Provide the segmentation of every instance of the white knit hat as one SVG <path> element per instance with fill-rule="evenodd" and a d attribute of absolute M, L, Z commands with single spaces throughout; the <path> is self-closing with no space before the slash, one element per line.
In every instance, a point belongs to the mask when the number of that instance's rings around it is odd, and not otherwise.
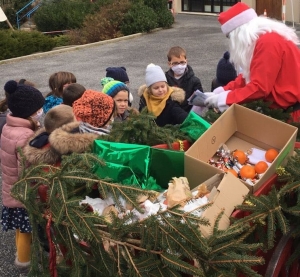
<path fill-rule="evenodd" d="M 146 71 L 145 79 L 146 83 L 146 86 L 149 87 L 153 84 L 157 82 L 167 82 L 167 80 L 164 72 L 161 67 L 152 63 L 151 63 L 147 66 Z"/>
<path fill-rule="evenodd" d="M 235 29 L 257 17 L 256 11 L 245 4 L 241 2 L 239 2 L 233 6 L 225 12 L 221 12 L 218 18 L 218 20 L 220 23 L 222 32 L 227 35 L 228 34 Z"/>

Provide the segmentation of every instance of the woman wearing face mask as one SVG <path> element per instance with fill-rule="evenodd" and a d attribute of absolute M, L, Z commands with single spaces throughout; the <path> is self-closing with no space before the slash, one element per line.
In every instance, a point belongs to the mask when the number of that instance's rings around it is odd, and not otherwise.
<path fill-rule="evenodd" d="M 186 56 L 186 52 L 182 47 L 177 46 L 171 48 L 168 53 L 167 58 L 168 56 L 168 64 L 170 68 L 166 73 L 167 82 L 171 86 L 182 88 L 185 92 L 185 98 L 181 106 L 184 110 L 188 112 L 191 110 L 192 106 L 188 104 L 187 100 L 188 100 L 193 93 L 197 90 L 203 92 L 202 84 L 199 78 L 195 76 L 192 67 L 188 64 Z"/>
<path fill-rule="evenodd" d="M 34 133 L 38 128 L 38 118 L 42 112 L 42 108 L 44 104 L 45 100 L 41 92 L 35 88 L 24 84 L 20 84 L 12 80 L 6 83 L 4 87 L 7 99 L 7 104 L 9 111 L 6 118 L 6 123 L 2 129 L 1 140 L 1 148 L 0 152 L 2 176 L 2 197 L 3 203 L 1 221 L 4 231 L 12 230 L 16 230 L 16 247 L 17 251 L 15 261 L 15 265 L 24 273 L 29 272 L 30 262 L 31 234 L 31 227 L 27 212 L 21 203 L 15 199 L 10 194 L 11 188 L 18 179 L 22 170 L 20 160 L 18 149 L 24 147 L 27 141 Z"/>
<path fill-rule="evenodd" d="M 149 64 L 146 69 L 146 77 L 145 75 L 146 85 L 140 86 L 138 93 L 140 97 L 139 111 L 142 111 L 146 106 L 148 111 L 156 116 L 155 121 L 157 125 L 162 127 L 168 124 L 177 125 L 175 124 L 180 124 L 184 121 L 188 114 L 186 111 L 181 108 L 180 104 L 185 99 L 185 94 L 183 90 L 179 88 L 169 86 L 166 81 L 166 77 L 161 67 L 153 64 Z"/>

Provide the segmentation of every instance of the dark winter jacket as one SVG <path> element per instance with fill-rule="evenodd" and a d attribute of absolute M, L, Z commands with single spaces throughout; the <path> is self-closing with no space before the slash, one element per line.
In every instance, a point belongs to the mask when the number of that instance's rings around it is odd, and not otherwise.
<path fill-rule="evenodd" d="M 174 87 L 172 92 L 169 98 L 166 102 L 166 105 L 164 109 L 159 116 L 155 120 L 157 125 L 162 127 L 168 124 L 177 125 L 175 124 L 180 124 L 184 121 L 188 114 L 188 112 L 187 112 L 181 108 L 180 104 L 184 100 L 185 94 L 185 93 L 182 89 Z M 138 90 L 138 95 L 140 96 L 139 111 L 146 107 L 146 101 L 143 95 L 144 91 L 147 89 L 147 85 L 142 85 Z"/>
<path fill-rule="evenodd" d="M 139 112 L 137 109 L 129 107 L 128 110 L 127 110 L 121 115 L 118 114 L 118 115 L 114 117 L 114 122 L 122 122 L 127 120 L 130 115 L 130 113 L 131 111 L 136 114 L 140 113 Z"/>
<path fill-rule="evenodd" d="M 97 134 L 89 133 L 79 133 L 79 129 L 78 129 L 80 122 L 72 122 L 61 127 L 55 130 L 49 135 L 48 139 L 43 146 L 39 148 L 31 146 L 30 143 L 34 138 L 41 137 L 42 134 L 45 133 L 45 129 L 43 128 L 36 132 L 34 136 L 30 138 L 26 146 L 24 147 L 23 152 L 26 160 L 32 164 L 37 164 L 41 163 L 46 164 L 59 164 L 61 160 L 61 156 L 64 155 L 74 153 L 82 153 L 87 151 L 91 149 L 93 142 L 98 136 Z"/>
<path fill-rule="evenodd" d="M 203 90 L 201 82 L 199 78 L 195 76 L 193 70 L 191 66 L 187 65 L 187 69 L 183 76 L 179 79 L 174 78 L 174 72 L 170 69 L 165 73 L 166 75 L 167 81 L 170 86 L 182 88 L 185 92 L 185 98 L 181 106 L 184 110 L 188 112 L 191 110 L 192 106 L 188 104 L 187 99 L 192 95 L 194 91 L 199 90 L 203 92 Z"/>

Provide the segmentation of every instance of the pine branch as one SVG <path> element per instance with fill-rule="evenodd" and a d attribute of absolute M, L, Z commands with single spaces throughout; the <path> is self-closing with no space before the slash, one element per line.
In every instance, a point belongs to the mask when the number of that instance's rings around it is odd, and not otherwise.
<path fill-rule="evenodd" d="M 243 264 L 250 269 L 253 264 L 260 262 L 260 259 L 249 254 L 259 247 L 259 243 L 248 243 L 244 240 L 253 230 L 249 226 L 251 219 L 239 224 L 235 223 L 226 230 L 218 230 L 218 219 L 212 237 L 208 238 L 203 237 L 200 231 L 199 226 L 208 224 L 208 220 L 192 214 L 196 211 L 184 212 L 176 207 L 159 212 L 141 221 L 135 221 L 134 214 L 130 213 L 121 218 L 111 213 L 109 222 L 106 217 L 96 215 L 88 211 L 85 206 L 80 206 L 79 202 L 96 186 L 100 195 L 104 198 L 109 197 L 114 198 L 117 207 L 121 209 L 120 197 L 142 211 L 136 198 L 141 194 L 151 197 L 153 192 L 143 190 L 134 186 L 126 186 L 106 181 L 93 174 L 93 168 L 103 162 L 94 155 L 85 153 L 86 154 L 73 154 L 64 158 L 62 168 L 53 168 L 48 166 L 49 171 L 42 171 L 40 166 L 24 170 L 24 177 L 15 184 L 12 192 L 23 202 L 29 213 L 33 223 L 45 226 L 45 217 L 51 213 L 53 220 L 52 228 L 55 234 L 55 243 L 63 245 L 68 249 L 65 259 L 72 261 L 71 276 L 78 276 L 123 276 L 178 276 L 182 273 L 186 273 L 201 276 L 218 276 L 225 275 L 229 272 L 236 272 L 237 265 L 233 264 L 224 266 L 224 253 L 231 253 L 232 258 L 242 259 L 235 264 Z M 47 199 L 45 203 L 36 201 L 39 189 L 42 184 L 48 188 Z M 89 246 L 88 253 L 79 246 L 79 240 L 84 240 Z M 61 263 L 58 269 L 59 274 L 65 273 L 66 263 Z M 198 268 L 190 264 L 194 259 L 198 262 Z M 205 209 L 210 205 L 206 205 L 197 209 Z M 37 273 L 37 267 L 33 267 L 33 273 Z"/>

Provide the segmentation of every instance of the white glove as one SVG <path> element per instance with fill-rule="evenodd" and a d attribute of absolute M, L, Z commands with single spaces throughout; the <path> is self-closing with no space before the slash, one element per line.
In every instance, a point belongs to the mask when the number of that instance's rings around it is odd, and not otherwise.
<path fill-rule="evenodd" d="M 204 102 L 204 104 L 208 107 L 214 108 L 218 108 L 218 104 L 219 94 L 213 94 L 213 95 L 207 98 Z"/>
<path fill-rule="evenodd" d="M 215 89 L 213 91 L 214 94 L 218 94 L 224 92 L 225 91 L 223 87 L 221 86 L 220 86 Z"/>
<path fill-rule="evenodd" d="M 213 92 L 205 92 L 203 93 L 206 97 L 206 99 L 216 94 Z"/>

